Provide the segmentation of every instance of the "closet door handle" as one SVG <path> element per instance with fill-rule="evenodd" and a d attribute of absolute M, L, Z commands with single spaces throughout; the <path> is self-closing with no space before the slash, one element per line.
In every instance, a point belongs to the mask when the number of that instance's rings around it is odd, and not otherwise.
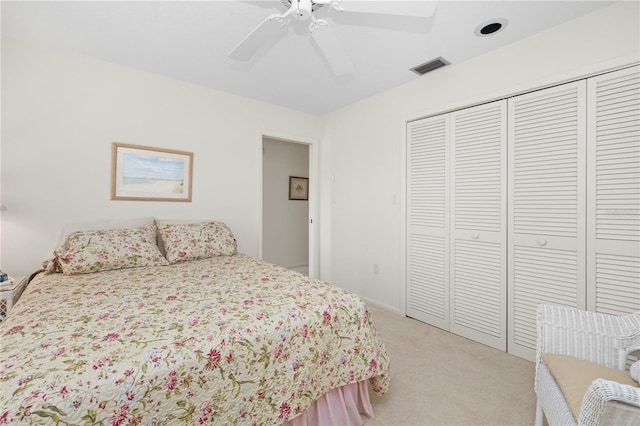
<path fill-rule="evenodd" d="M 545 246 L 547 243 L 548 242 L 544 239 L 540 239 L 536 242 L 538 242 L 538 245 L 543 246 Z"/>
<path fill-rule="evenodd" d="M 479 238 L 479 234 L 478 233 L 474 233 L 471 235 L 472 239 L 477 239 Z"/>

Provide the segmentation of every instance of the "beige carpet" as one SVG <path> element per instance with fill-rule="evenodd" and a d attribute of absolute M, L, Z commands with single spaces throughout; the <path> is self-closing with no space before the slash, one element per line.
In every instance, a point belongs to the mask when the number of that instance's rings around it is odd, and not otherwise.
<path fill-rule="evenodd" d="M 533 425 L 535 416 L 534 364 L 530 362 L 425 324 L 371 306 L 372 320 L 391 355 L 391 387 L 384 396 L 380 397 L 371 392 L 371 397 L 375 418 L 365 420 L 365 426 L 380 425 L 390 426 L 411 425 Z"/>

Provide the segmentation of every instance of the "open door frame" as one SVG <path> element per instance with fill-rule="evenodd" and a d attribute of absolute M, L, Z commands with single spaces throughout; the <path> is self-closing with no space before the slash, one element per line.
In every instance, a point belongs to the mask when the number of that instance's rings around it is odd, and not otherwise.
<path fill-rule="evenodd" d="M 312 278 L 319 278 L 319 265 L 318 256 L 319 254 L 317 232 L 318 226 L 318 177 L 317 173 L 318 169 L 318 140 L 297 136 L 289 135 L 268 131 L 258 131 L 258 138 L 257 148 L 258 158 L 258 225 L 257 250 L 259 260 L 262 259 L 263 227 L 262 229 L 263 211 L 263 142 L 264 138 L 274 139 L 292 143 L 307 145 L 309 148 L 309 216 L 308 220 L 309 232 L 309 276 Z"/>

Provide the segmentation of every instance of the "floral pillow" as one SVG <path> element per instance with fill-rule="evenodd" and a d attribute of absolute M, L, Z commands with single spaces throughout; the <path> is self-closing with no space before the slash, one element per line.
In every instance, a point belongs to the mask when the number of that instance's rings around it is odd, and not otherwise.
<path fill-rule="evenodd" d="M 161 254 L 156 243 L 155 226 L 135 228 L 89 231 L 73 233 L 68 238 L 66 250 L 54 253 L 56 268 L 66 274 L 82 274 L 115 269 L 147 266 L 168 265 L 168 261 Z"/>
<path fill-rule="evenodd" d="M 41 264 L 46 274 L 62 272 L 58 260 L 58 254 L 67 252 L 69 249 L 69 239 L 72 235 L 83 232 L 106 230 L 111 230 L 134 229 L 143 228 L 146 237 L 157 241 L 157 230 L 154 217 L 142 217 L 144 218 L 124 219 L 115 219 L 88 221 L 71 223 L 65 225 L 62 230 L 58 244 L 53 253 L 53 257 L 46 260 Z"/>
<path fill-rule="evenodd" d="M 228 256 L 237 254 L 237 242 L 232 232 L 224 223 L 215 221 L 192 223 L 169 223 L 162 221 L 157 221 L 159 231 L 166 254 L 167 261 L 172 264 L 184 261 L 202 259 L 217 256 Z"/>

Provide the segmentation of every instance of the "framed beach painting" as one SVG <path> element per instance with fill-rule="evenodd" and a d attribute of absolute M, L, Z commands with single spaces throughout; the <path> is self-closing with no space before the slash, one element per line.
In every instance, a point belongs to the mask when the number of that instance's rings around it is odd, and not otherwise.
<path fill-rule="evenodd" d="M 191 202 L 192 193 L 192 179 L 193 153 L 188 152 L 164 149 L 117 143 L 112 143 L 112 173 L 111 200 L 175 201 Z"/>

